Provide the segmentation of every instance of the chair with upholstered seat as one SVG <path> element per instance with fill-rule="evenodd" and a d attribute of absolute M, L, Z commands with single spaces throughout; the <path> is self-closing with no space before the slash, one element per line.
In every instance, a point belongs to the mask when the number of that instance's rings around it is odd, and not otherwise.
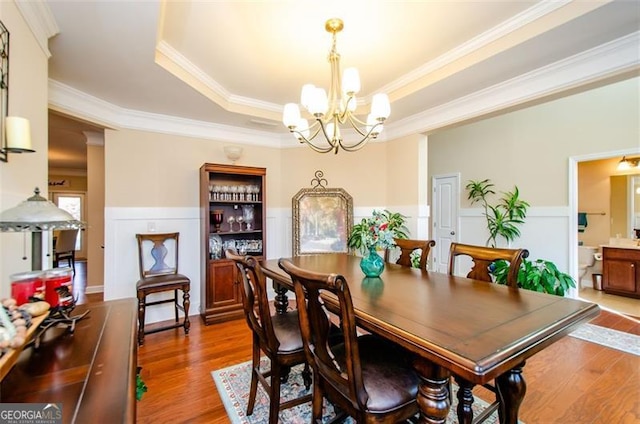
<path fill-rule="evenodd" d="M 427 270 L 427 262 L 431 247 L 435 246 L 435 240 L 416 240 L 395 238 L 396 247 L 400 249 L 400 255 L 395 263 L 407 267 L 412 267 L 411 254 L 416 250 L 420 249 L 421 253 L 419 263 L 419 268 L 423 270 Z M 389 263 L 391 254 L 390 253 L 392 249 L 387 249 L 385 252 L 385 261 Z"/>
<path fill-rule="evenodd" d="M 75 254 L 76 242 L 79 229 L 72 229 L 70 230 L 61 230 L 55 238 L 55 241 L 53 251 L 53 266 L 57 267 L 60 265 L 60 261 L 67 260 L 69 265 L 73 270 L 74 275 L 75 273 Z"/>
<path fill-rule="evenodd" d="M 179 232 L 171 233 L 136 234 L 138 246 L 140 279 L 136 285 L 138 304 L 138 344 L 143 346 L 145 334 L 176 328 L 183 327 L 185 334 L 189 334 L 190 279 L 184 275 L 178 273 Z M 174 303 L 175 323 L 150 329 L 145 328 L 146 307 L 165 303 Z M 148 302 L 146 297 L 154 293 L 173 291 L 173 297 Z M 179 303 L 178 290 L 182 290 L 182 304 Z M 179 310 L 185 314 L 182 322 L 179 321 Z"/>
<path fill-rule="evenodd" d="M 256 258 L 249 256 L 241 256 L 233 249 L 227 249 L 225 253 L 227 258 L 233 260 L 239 269 L 242 280 L 242 299 L 247 323 L 253 334 L 252 361 L 251 382 L 247 410 L 247 416 L 252 415 L 256 398 L 258 381 L 262 384 L 270 399 L 269 416 L 269 424 L 277 424 L 280 410 L 296 406 L 311 400 L 311 395 L 306 395 L 284 402 L 280 403 L 280 390 L 281 382 L 286 382 L 291 367 L 300 364 L 306 364 L 302 373 L 305 386 L 308 390 L 311 385 L 311 371 L 306 359 L 301 336 L 297 309 L 283 313 L 272 313 L 272 309 L 267 296 L 266 279 Z M 261 350 L 270 360 L 270 370 L 265 372 L 260 371 L 260 362 Z M 269 376 L 271 381 L 266 381 Z"/>
<path fill-rule="evenodd" d="M 507 278 L 507 286 L 518 289 L 518 274 L 523 259 L 528 257 L 529 253 L 527 249 L 517 249 L 495 248 L 455 243 L 451 243 L 449 259 L 448 273 L 454 276 L 456 261 L 460 256 L 465 256 L 471 258 L 473 265 L 466 277 L 489 282 L 493 281 L 490 272 L 491 264 L 499 260 L 506 260 L 509 264 L 509 268 Z M 482 386 L 496 394 L 496 398 L 494 402 L 483 410 L 480 415 L 473 420 L 474 424 L 483 422 L 497 409 L 501 418 L 503 415 L 502 406 L 503 404 L 502 395 L 498 390 L 495 384 L 488 383 Z"/>
<path fill-rule="evenodd" d="M 312 407 L 314 423 L 321 422 L 324 396 L 341 411 L 349 415 L 358 423 L 396 423 L 410 418 L 418 413 L 417 397 L 419 378 L 401 348 L 391 342 L 370 334 L 357 337 L 354 310 L 347 280 L 341 275 L 317 273 L 302 269 L 285 259 L 280 259 L 279 265 L 291 278 L 294 285 L 303 341 L 308 361 L 312 364 L 314 378 Z M 336 299 L 342 330 L 340 343 L 331 342 L 330 320 L 321 297 L 326 295 Z"/>

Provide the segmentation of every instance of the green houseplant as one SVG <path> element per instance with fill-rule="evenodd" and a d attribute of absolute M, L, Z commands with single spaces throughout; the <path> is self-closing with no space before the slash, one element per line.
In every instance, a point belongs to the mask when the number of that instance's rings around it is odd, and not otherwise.
<path fill-rule="evenodd" d="M 394 238 L 408 238 L 408 230 L 405 224 L 406 217 L 399 213 L 390 212 L 386 209 L 382 211 L 374 210 L 371 218 L 363 218 L 360 223 L 354 225 L 348 239 L 348 247 L 359 250 L 363 256 L 360 265 L 362 270 L 367 277 L 378 277 L 382 272 L 384 268 L 384 262 L 381 257 L 377 253 L 377 249 L 386 249 L 395 245 Z"/>
<path fill-rule="evenodd" d="M 566 273 L 559 271 L 556 265 L 552 262 L 546 260 L 540 259 L 533 261 L 523 259 L 518 275 L 518 287 L 530 290 L 562 296 L 571 288 L 577 287 L 572 277 Z M 506 285 L 509 265 L 505 260 L 499 260 L 494 263 L 490 273 L 495 277 L 495 283 Z"/>
<path fill-rule="evenodd" d="M 519 191 L 517 185 L 512 192 L 503 192 L 501 197 L 495 205 L 489 204 L 489 196 L 495 195 L 494 186 L 489 179 L 479 181 L 470 180 L 465 188 L 468 192 L 468 199 L 471 200 L 471 204 L 480 203 L 484 210 L 483 215 L 485 216 L 489 233 L 489 237 L 486 242 L 486 246 L 496 247 L 498 237 L 504 238 L 509 244 L 520 235 L 519 225 L 523 224 L 529 204 L 519 197 Z"/>
<path fill-rule="evenodd" d="M 466 186 L 468 197 L 472 204 L 480 203 L 483 207 L 489 233 L 489 237 L 486 242 L 486 246 L 495 247 L 499 236 L 510 243 L 521 235 L 518 226 L 524 224 L 529 204 L 521 198 L 517 185 L 512 192 L 503 192 L 501 197 L 495 205 L 489 203 L 490 196 L 495 195 L 494 186 L 488 178 L 480 181 L 470 180 Z M 563 296 L 571 288 L 576 288 L 575 283 L 571 276 L 558 270 L 557 266 L 551 261 L 540 259 L 530 261 L 525 258 L 522 262 L 518 275 L 518 287 L 529 290 Z M 493 263 L 490 271 L 496 283 L 501 284 L 506 284 L 509 264 L 505 261 L 501 260 Z"/>

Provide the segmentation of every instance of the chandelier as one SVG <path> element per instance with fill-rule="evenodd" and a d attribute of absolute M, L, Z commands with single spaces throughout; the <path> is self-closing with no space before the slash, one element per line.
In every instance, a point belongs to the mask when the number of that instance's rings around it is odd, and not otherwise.
<path fill-rule="evenodd" d="M 371 106 L 371 111 L 367 118 L 366 122 L 359 119 L 354 115 L 357 106 L 356 95 L 360 89 L 360 82 L 357 68 L 346 68 L 340 81 L 340 55 L 336 50 L 336 36 L 344 27 L 343 21 L 338 18 L 332 18 L 325 22 L 325 29 L 332 34 L 332 45 L 328 58 L 331 68 L 331 79 L 328 97 L 324 89 L 307 83 L 302 87 L 301 98 L 301 103 L 313 118 L 314 122 L 310 125 L 308 120 L 301 116 L 299 106 L 294 103 L 289 103 L 284 106 L 283 120 L 284 124 L 300 143 L 305 143 L 315 151 L 321 153 L 327 153 L 333 151 L 336 155 L 340 148 L 349 152 L 358 150 L 364 146 L 369 139 L 375 139 L 382 130 L 384 122 L 390 113 L 390 107 L 387 95 L 380 93 L 373 96 Z M 347 123 L 359 134 L 360 139 L 350 144 L 345 142 L 339 126 Z"/>

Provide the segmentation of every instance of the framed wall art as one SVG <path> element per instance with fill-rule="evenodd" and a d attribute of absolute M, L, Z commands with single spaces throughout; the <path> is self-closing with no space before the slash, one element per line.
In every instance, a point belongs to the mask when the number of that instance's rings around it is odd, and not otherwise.
<path fill-rule="evenodd" d="M 312 188 L 302 189 L 292 198 L 293 218 L 293 256 L 312 254 L 349 252 L 347 242 L 353 224 L 353 201 L 351 195 L 341 188 L 326 188 L 327 180 L 323 178 L 323 171 L 316 171 L 315 177 L 312 181 Z"/>

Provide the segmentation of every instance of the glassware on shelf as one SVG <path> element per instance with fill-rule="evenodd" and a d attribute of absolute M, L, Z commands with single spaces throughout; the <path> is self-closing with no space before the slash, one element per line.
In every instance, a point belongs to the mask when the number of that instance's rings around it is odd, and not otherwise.
<path fill-rule="evenodd" d="M 218 209 L 211 211 L 212 219 L 215 228 L 215 232 L 220 232 L 220 227 L 223 221 L 224 217 L 223 210 Z"/>
<path fill-rule="evenodd" d="M 232 232 L 233 230 L 233 223 L 235 222 L 235 218 L 232 216 L 228 218 L 227 221 L 229 224 L 229 231 Z"/>
<path fill-rule="evenodd" d="M 252 226 L 254 221 L 254 205 L 242 205 L 243 214 L 243 218 L 246 226 L 246 230 L 248 231 L 252 230 Z"/>
<path fill-rule="evenodd" d="M 246 201 L 246 189 L 247 187 L 243 185 L 239 186 L 238 187 L 238 201 Z"/>
<path fill-rule="evenodd" d="M 239 227 L 239 231 L 242 231 L 242 223 L 244 220 L 243 216 L 241 215 L 239 215 L 235 217 L 236 222 L 237 222 Z"/>
<path fill-rule="evenodd" d="M 223 244 L 222 240 L 220 236 L 216 234 L 212 234 L 209 238 L 209 243 L 210 259 L 222 259 L 222 250 Z"/>

